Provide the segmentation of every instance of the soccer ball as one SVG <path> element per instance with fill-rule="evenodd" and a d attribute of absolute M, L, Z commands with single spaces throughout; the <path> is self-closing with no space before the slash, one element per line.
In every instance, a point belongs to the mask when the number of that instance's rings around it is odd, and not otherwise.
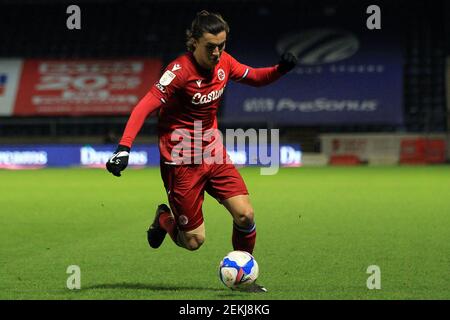
<path fill-rule="evenodd" d="M 247 286 L 253 283 L 257 278 L 259 274 L 259 268 L 257 263 L 253 256 L 247 252 L 243 251 L 232 251 L 225 256 L 220 263 L 219 268 L 219 276 L 222 283 L 229 288 L 236 290 L 243 289 Z"/>

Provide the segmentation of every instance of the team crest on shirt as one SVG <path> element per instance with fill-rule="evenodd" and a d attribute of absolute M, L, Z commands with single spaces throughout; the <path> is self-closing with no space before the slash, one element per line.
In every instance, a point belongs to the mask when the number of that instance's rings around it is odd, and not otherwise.
<path fill-rule="evenodd" d="M 225 79 L 225 74 L 224 70 L 220 68 L 221 69 L 218 69 L 217 75 L 219 80 L 222 81 Z"/>
<path fill-rule="evenodd" d="M 169 70 L 167 70 L 162 76 L 159 81 L 160 84 L 164 86 L 165 86 L 169 85 L 176 76 L 174 73 Z"/>

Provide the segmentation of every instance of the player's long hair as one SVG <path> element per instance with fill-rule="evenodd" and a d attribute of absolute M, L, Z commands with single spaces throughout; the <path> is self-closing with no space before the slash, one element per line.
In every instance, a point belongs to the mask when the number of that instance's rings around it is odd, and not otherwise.
<path fill-rule="evenodd" d="M 215 35 L 223 31 L 225 31 L 228 37 L 230 30 L 228 23 L 224 20 L 220 14 L 216 13 L 211 13 L 205 10 L 202 11 L 197 13 L 197 14 L 191 25 L 191 28 L 186 31 L 187 40 L 186 41 L 187 50 L 191 52 L 195 51 L 194 41 L 200 39 L 204 33 L 210 33 Z"/>

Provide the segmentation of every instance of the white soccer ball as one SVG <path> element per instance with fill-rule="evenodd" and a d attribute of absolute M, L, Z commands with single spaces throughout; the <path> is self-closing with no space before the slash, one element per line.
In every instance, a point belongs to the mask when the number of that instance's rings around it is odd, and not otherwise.
<path fill-rule="evenodd" d="M 232 251 L 225 256 L 220 263 L 219 270 L 219 276 L 222 283 L 229 288 L 239 290 L 237 289 L 242 289 L 251 284 L 256 280 L 259 274 L 259 268 L 257 263 L 253 256 L 247 252 L 243 251 Z"/>

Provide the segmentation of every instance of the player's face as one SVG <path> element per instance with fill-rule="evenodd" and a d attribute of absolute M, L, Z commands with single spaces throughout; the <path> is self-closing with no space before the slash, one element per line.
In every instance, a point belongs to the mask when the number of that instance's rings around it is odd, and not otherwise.
<path fill-rule="evenodd" d="M 227 32 L 223 31 L 215 35 L 208 33 L 204 33 L 200 39 L 196 40 L 195 45 L 194 55 L 198 63 L 202 66 L 208 69 L 214 68 L 218 64 L 221 55 L 225 47 L 226 39 L 226 33 Z"/>

